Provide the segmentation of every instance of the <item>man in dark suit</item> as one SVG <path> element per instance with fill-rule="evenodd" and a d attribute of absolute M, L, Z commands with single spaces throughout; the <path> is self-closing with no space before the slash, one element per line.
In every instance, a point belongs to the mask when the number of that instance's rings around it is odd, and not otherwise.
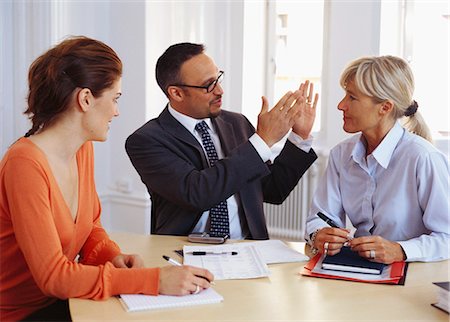
<path fill-rule="evenodd" d="M 187 235 L 193 232 L 208 232 L 218 235 L 228 235 L 233 239 L 268 239 L 268 234 L 263 209 L 263 202 L 281 204 L 317 157 L 312 148 L 310 134 L 314 120 L 318 95 L 313 96 L 313 86 L 308 81 L 295 91 L 286 93 L 269 112 L 267 100 L 263 97 L 256 131 L 249 121 L 242 114 L 221 110 L 223 89 L 220 84 L 223 76 L 211 58 L 205 54 L 203 44 L 181 43 L 169 47 L 157 61 L 156 76 L 158 84 L 169 99 L 169 103 L 158 118 L 149 121 L 129 136 L 126 142 L 126 150 L 133 164 L 150 193 L 152 202 L 151 233 L 158 234 Z M 292 130 L 282 150 L 271 164 L 272 153 L 271 147 Z M 204 133 L 196 124 L 205 120 Z M 223 227 L 215 231 L 218 219 Z"/>

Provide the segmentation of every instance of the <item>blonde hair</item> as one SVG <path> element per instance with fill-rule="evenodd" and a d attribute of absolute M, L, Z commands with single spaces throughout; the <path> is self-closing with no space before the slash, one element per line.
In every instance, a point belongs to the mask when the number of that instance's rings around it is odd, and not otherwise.
<path fill-rule="evenodd" d="M 380 56 L 376 57 L 362 57 L 351 62 L 345 69 L 341 75 L 340 84 L 344 89 L 349 81 L 353 81 L 358 90 L 370 97 L 377 103 L 389 100 L 394 103 L 393 116 L 396 119 L 400 119 L 407 130 L 420 136 L 431 142 L 431 133 L 421 114 L 417 111 L 418 105 L 413 99 L 414 85 L 414 76 L 407 62 L 398 57 L 390 56 Z"/>

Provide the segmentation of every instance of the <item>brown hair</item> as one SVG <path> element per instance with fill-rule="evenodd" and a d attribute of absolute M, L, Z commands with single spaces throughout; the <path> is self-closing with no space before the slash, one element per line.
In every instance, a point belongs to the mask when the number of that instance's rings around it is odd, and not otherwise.
<path fill-rule="evenodd" d="M 36 59 L 30 66 L 28 78 L 29 85 L 28 106 L 24 114 L 28 115 L 32 122 L 32 128 L 24 135 L 27 137 L 55 122 L 60 115 L 67 110 L 71 98 L 76 88 L 89 88 L 95 97 L 101 96 L 104 90 L 109 89 L 122 74 L 122 63 L 115 51 L 101 41 L 80 36 L 66 39 Z"/>

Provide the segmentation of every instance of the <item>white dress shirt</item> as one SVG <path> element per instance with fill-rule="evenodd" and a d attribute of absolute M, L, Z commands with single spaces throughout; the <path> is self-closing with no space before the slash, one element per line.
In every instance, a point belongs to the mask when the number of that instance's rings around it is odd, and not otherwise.
<path fill-rule="evenodd" d="M 397 122 L 378 146 L 366 159 L 366 148 L 365 141 L 361 134 L 356 135 L 339 144 L 331 150 L 327 168 L 324 176 L 321 180 L 313 199 L 306 227 L 306 238 L 317 229 L 328 226 L 315 215 L 320 211 L 324 213 L 342 227 L 346 227 L 345 220 L 346 214 L 356 230 L 355 236 L 378 235 L 389 240 L 399 242 L 405 252 L 408 261 L 435 261 L 449 258 L 449 248 L 450 238 L 449 163 L 446 157 L 430 143 L 422 138 L 409 132 Z"/>
<path fill-rule="evenodd" d="M 202 143 L 201 135 L 195 129 L 196 124 L 204 120 L 209 127 L 208 131 L 215 146 L 220 161 L 224 156 L 219 137 L 212 123 L 210 118 L 202 119 L 196 119 L 183 114 L 177 111 L 168 103 L 168 110 L 172 116 L 184 126 L 198 141 L 203 148 L 205 155 L 207 155 Z M 227 203 L 230 229 L 230 239 L 243 239 L 247 237 L 248 232 L 243 231 L 239 215 L 239 211 L 237 198 L 239 197 L 237 193 L 227 199 Z M 250 143 L 254 146 L 264 163 L 275 158 L 281 151 L 273 151 L 264 141 L 259 135 L 256 133 L 249 138 Z M 311 149 L 312 137 L 304 140 L 299 136 L 294 133 L 291 133 L 288 139 L 298 147 L 307 153 Z M 209 223 L 209 210 L 203 213 L 197 224 L 194 228 L 193 232 L 203 232 L 208 231 Z"/>

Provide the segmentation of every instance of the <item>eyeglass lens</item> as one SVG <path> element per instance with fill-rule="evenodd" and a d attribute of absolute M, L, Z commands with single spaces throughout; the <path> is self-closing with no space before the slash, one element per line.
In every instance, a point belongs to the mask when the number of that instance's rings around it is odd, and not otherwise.
<path fill-rule="evenodd" d="M 218 83 L 220 84 L 222 82 L 223 78 L 224 72 L 220 72 L 220 73 L 217 79 L 210 84 L 207 89 L 208 94 L 209 93 L 213 91 Z"/>

